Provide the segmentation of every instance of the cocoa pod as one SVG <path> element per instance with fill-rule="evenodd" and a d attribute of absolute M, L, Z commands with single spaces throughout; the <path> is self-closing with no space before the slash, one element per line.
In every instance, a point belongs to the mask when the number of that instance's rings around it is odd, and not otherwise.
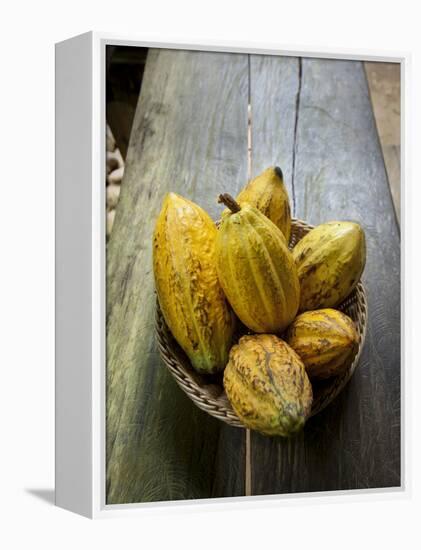
<path fill-rule="evenodd" d="M 247 428 L 256 430 L 266 435 L 288 436 L 301 429 L 310 413 L 312 402 L 312 388 L 301 359 L 287 343 L 274 335 L 263 334 L 243 336 L 231 349 L 228 363 L 224 372 L 224 386 L 226 394 L 236 414 Z"/>
<path fill-rule="evenodd" d="M 328 308 L 305 312 L 297 316 L 293 323 L 289 326 L 286 337 L 286 341 L 297 353 L 301 357 L 310 378 L 326 378 L 344 373 L 348 365 L 348 361 L 355 352 L 359 337 L 352 319 L 338 310 Z"/>

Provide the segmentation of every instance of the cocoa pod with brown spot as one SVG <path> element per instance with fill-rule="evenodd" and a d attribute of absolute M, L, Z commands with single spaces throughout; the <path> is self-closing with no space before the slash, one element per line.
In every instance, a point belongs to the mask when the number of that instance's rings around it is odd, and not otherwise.
<path fill-rule="evenodd" d="M 303 427 L 311 411 L 312 399 L 312 388 L 301 359 L 287 343 L 273 335 L 262 334 L 244 336 L 231 349 L 228 363 L 224 372 L 224 387 L 228 398 L 236 414 L 247 428 L 256 430 L 266 435 L 289 436 Z"/>
<path fill-rule="evenodd" d="M 356 350 L 359 337 L 352 319 L 338 310 L 327 308 L 302 313 L 298 315 L 287 331 L 286 340 L 301 358 L 305 366 L 307 373 L 311 379 L 317 378 L 322 379 L 341 374 L 345 371 Z"/>
<path fill-rule="evenodd" d="M 306 234 L 296 245 L 292 251 L 297 268 L 300 285 L 300 312 L 324 308 L 334 307 L 339 304 L 350 294 L 357 284 L 365 267 L 366 255 L 365 234 L 359 223 L 334 221 L 319 225 Z"/>

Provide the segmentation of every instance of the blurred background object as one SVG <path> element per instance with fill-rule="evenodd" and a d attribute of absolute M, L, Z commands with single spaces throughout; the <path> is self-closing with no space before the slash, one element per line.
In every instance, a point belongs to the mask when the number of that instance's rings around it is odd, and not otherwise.
<path fill-rule="evenodd" d="M 111 129 L 123 158 L 126 157 L 127 149 L 134 115 L 140 90 L 148 49 L 139 47 L 113 46 L 108 46 L 106 52 L 107 73 L 106 78 L 106 120 Z"/>
<path fill-rule="evenodd" d="M 106 52 L 106 119 L 107 123 L 106 128 L 106 208 L 107 212 L 106 227 L 107 239 L 111 233 L 114 221 L 116 207 L 119 199 L 121 182 L 124 174 L 124 167 L 133 119 L 140 91 L 147 53 L 147 48 L 119 46 L 108 46 Z"/>
<path fill-rule="evenodd" d="M 107 239 L 111 233 L 115 214 L 115 209 L 117 205 L 120 192 L 120 187 L 124 173 L 124 161 L 119 149 L 116 145 L 116 141 L 110 127 L 107 123 L 106 128 L 107 135 L 106 138 L 106 204 L 107 211 L 106 230 Z"/>

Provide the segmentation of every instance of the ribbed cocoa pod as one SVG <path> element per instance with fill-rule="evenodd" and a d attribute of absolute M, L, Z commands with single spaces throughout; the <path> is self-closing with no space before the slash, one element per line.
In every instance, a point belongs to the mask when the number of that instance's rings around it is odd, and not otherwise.
<path fill-rule="evenodd" d="M 339 304 L 350 294 L 357 284 L 364 269 L 366 256 L 365 236 L 363 230 L 359 224 L 351 222 L 332 221 L 318 226 L 313 229 L 298 242 L 292 251 L 297 268 L 300 285 L 300 312 L 330 307 L 334 307 Z"/>
<path fill-rule="evenodd" d="M 348 365 L 348 361 L 355 351 L 358 341 L 358 334 L 352 319 L 343 313 L 333 309 L 328 308 L 303 313 L 298 315 L 287 331 L 286 340 L 301 358 L 305 366 L 307 373 L 311 379 L 316 378 L 320 379 L 342 374 Z"/>
<path fill-rule="evenodd" d="M 219 282 L 215 265 L 215 242 L 217 230 L 213 222 L 203 209 L 194 203 L 174 193 L 169 193 L 166 197 L 155 227 L 153 249 L 153 266 L 157 293 L 163 316 L 173 335 L 190 359 L 194 368 L 201 373 L 212 373 L 224 369 L 227 362 L 234 328 L 234 316 L 226 300 Z"/>
<path fill-rule="evenodd" d="M 224 372 L 224 387 L 228 398 L 236 414 L 247 428 L 256 430 L 266 435 L 288 436 L 301 429 L 311 411 L 312 399 L 312 388 L 301 359 L 289 345 L 274 335 L 263 334 L 242 337 L 237 345 L 233 346 L 230 352 L 229 361 Z"/>
<path fill-rule="evenodd" d="M 286 328 L 296 315 L 299 303 L 299 283 L 295 264 L 282 233 L 267 217 L 254 207 L 245 204 L 241 207 L 228 195 L 221 195 L 219 200 L 231 208 L 231 213 L 223 217 L 216 241 L 216 263 L 219 280 L 227 298 L 238 317 L 248 328 L 258 333 L 277 333 Z"/>
<path fill-rule="evenodd" d="M 279 167 L 270 167 L 248 183 L 236 198 L 236 202 L 242 205 L 247 203 L 255 207 L 273 222 L 283 233 L 288 244 L 290 238 L 291 230 L 291 212 L 289 199 L 287 190 L 284 184 L 283 173 Z"/>

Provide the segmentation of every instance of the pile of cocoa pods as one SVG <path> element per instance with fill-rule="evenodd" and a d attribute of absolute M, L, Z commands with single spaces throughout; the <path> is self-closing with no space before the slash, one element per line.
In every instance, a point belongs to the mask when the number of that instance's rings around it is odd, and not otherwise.
<path fill-rule="evenodd" d="M 366 251 L 364 231 L 358 223 L 347 221 L 330 221 L 312 229 L 291 247 L 291 208 L 281 169 L 272 166 L 248 183 L 235 199 L 227 193 L 219 195 L 219 202 L 225 206 L 218 227 L 200 206 L 174 193 L 167 194 L 156 222 L 153 240 L 153 265 L 156 289 L 162 314 L 175 339 L 188 356 L 193 369 L 209 378 L 222 371 L 224 389 L 234 411 L 246 427 L 268 435 L 288 436 L 302 428 L 311 412 L 314 381 L 340 375 L 356 352 L 359 336 L 352 319 L 336 308 L 349 296 L 359 281 L 365 265 Z M 239 325 L 243 336 L 236 339 Z"/>

